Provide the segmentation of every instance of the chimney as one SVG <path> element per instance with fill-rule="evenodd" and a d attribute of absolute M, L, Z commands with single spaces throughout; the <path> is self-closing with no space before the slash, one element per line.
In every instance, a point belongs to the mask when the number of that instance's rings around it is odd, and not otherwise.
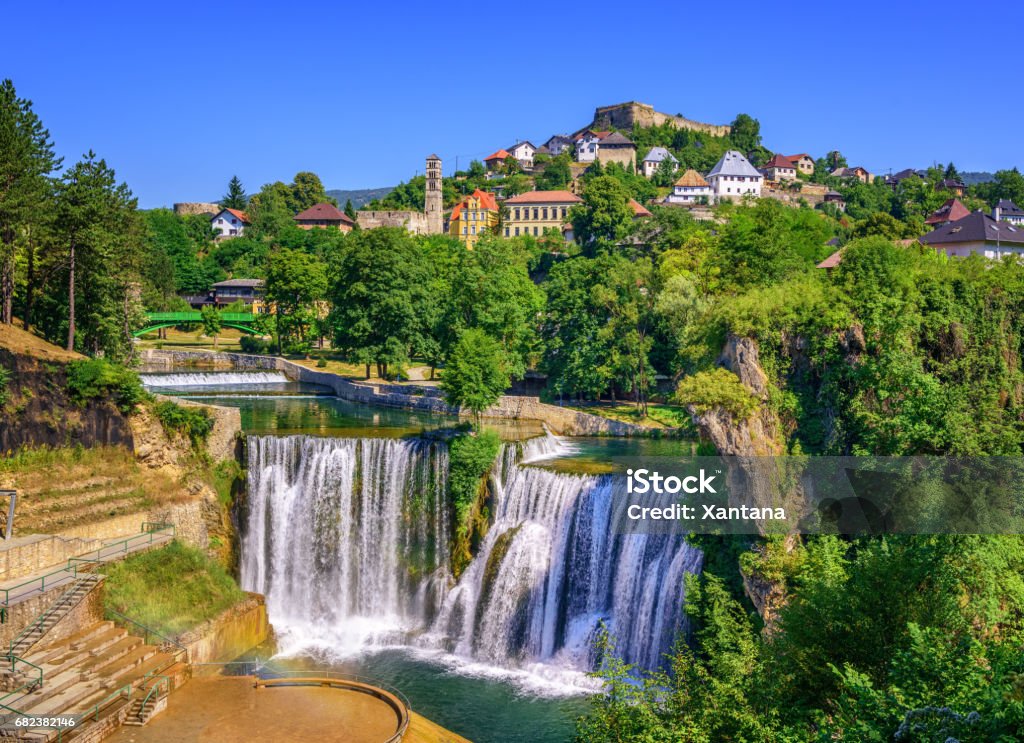
<path fill-rule="evenodd" d="M 997 205 L 992 212 L 992 217 L 996 222 L 1000 221 L 1001 217 L 1001 208 Z"/>

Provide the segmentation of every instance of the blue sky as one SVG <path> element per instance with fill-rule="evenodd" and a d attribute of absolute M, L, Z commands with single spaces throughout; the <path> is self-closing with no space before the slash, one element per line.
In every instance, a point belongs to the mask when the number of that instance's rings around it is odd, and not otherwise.
<path fill-rule="evenodd" d="M 629 3 L 332 3 L 156 4 L 11 2 L 0 2 L 0 77 L 12 77 L 20 94 L 31 99 L 69 164 L 91 147 L 117 170 L 146 207 L 219 198 L 234 173 L 251 193 L 270 180 L 289 180 L 299 170 L 315 170 L 329 189 L 390 186 L 423 170 L 424 156 L 437 151 L 449 171 L 521 138 L 535 141 L 587 124 L 596 106 L 633 99 L 704 122 L 727 123 L 740 111 L 760 119 L 765 145 L 786 153 L 806 151 L 817 157 L 834 147 L 875 173 L 952 160 L 962 171 L 1024 166 L 1020 56 L 1011 40 L 1024 25 L 1024 5 L 1016 2 L 844 3 L 723 3 L 700 2 Z"/>

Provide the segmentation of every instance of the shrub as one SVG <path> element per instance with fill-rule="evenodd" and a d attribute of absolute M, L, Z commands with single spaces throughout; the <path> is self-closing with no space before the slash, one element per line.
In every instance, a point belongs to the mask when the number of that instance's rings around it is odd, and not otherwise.
<path fill-rule="evenodd" d="M 186 435 L 195 447 L 205 443 L 213 427 L 213 419 L 205 409 L 200 407 L 186 407 L 169 400 L 158 402 L 154 407 L 154 412 L 166 432 L 170 434 L 182 433 Z"/>
<path fill-rule="evenodd" d="M 87 359 L 70 362 L 67 366 L 67 390 L 72 400 L 79 405 L 85 405 L 90 399 L 109 398 L 123 414 L 130 413 L 138 403 L 146 399 L 147 395 L 137 373 L 120 365 L 109 362 L 104 359 Z"/>
<path fill-rule="evenodd" d="M 710 371 L 703 371 L 680 381 L 675 394 L 675 401 L 681 405 L 691 405 L 699 415 L 717 407 L 724 409 L 738 420 L 747 420 L 757 411 L 759 400 L 742 383 L 736 375 L 728 370 L 720 367 Z"/>
<path fill-rule="evenodd" d="M 317 359 L 316 366 L 318 368 L 327 368 L 327 360 L 322 356 Z"/>
<path fill-rule="evenodd" d="M 271 343 L 269 340 L 255 336 L 247 335 L 243 335 L 239 340 L 241 350 L 246 353 L 263 354 L 270 352 Z"/>
<path fill-rule="evenodd" d="M 490 469 L 500 449 L 500 437 L 494 431 L 482 431 L 476 435 L 462 435 L 452 441 L 449 447 L 449 463 L 448 486 L 449 498 L 454 507 L 456 529 L 461 532 L 466 528 L 467 517 L 481 486 L 481 481 Z"/>

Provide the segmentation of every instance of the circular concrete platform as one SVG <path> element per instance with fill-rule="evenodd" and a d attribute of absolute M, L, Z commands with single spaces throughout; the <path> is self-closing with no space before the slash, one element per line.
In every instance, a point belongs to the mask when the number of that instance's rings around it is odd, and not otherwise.
<path fill-rule="evenodd" d="M 208 677 L 195 678 L 170 695 L 167 710 L 151 719 L 145 727 L 124 727 L 108 740 L 120 743 L 247 743 L 254 740 L 292 741 L 345 741 L 349 743 L 385 743 L 394 739 L 408 721 L 408 712 L 397 698 L 380 689 L 328 679 L 333 685 L 321 685 L 315 679 L 301 679 L 302 685 L 291 685 L 283 679 L 256 686 L 253 677 Z"/>

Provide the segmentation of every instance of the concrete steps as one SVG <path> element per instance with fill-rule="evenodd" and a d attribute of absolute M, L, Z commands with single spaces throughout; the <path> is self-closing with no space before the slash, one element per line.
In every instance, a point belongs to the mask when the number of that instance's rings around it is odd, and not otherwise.
<path fill-rule="evenodd" d="M 17 657 L 24 657 L 32 647 L 42 640 L 51 629 L 84 599 L 95 587 L 102 580 L 102 576 L 86 574 L 74 579 L 70 589 L 63 593 L 54 603 L 40 621 L 31 625 L 15 640 L 10 652 Z"/>

